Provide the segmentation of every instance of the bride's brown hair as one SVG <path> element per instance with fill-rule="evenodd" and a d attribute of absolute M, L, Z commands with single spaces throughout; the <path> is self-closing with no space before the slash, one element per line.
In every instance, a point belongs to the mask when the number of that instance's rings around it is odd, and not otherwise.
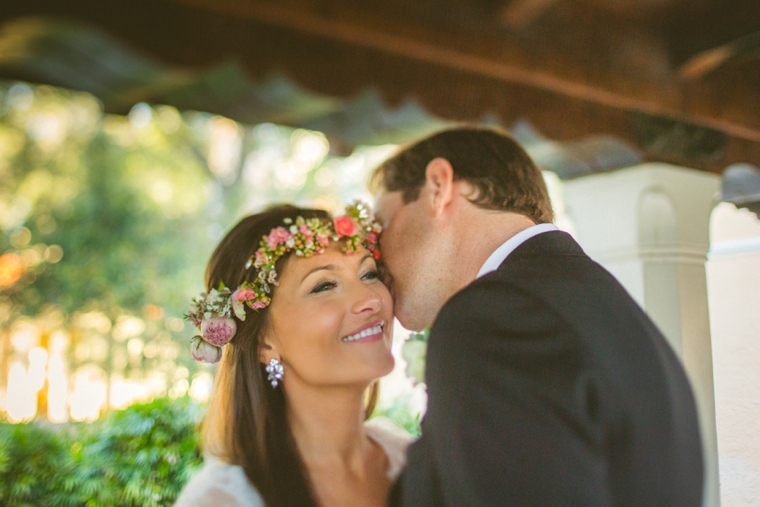
<path fill-rule="evenodd" d="M 267 374 L 259 360 L 260 337 L 268 324 L 268 308 L 258 311 L 246 310 L 246 321 L 237 321 L 237 331 L 234 338 L 224 347 L 206 417 L 203 424 L 203 444 L 205 450 L 227 462 L 241 466 L 268 507 L 318 507 L 306 468 L 295 443 L 287 417 L 287 399 L 282 388 L 272 389 L 267 380 Z M 274 228 L 282 225 L 285 218 L 294 219 L 298 216 L 330 220 L 330 216 L 323 210 L 304 209 L 284 205 L 242 219 L 224 238 L 212 254 L 206 270 L 206 290 L 217 287 L 221 281 L 230 288 L 255 280 L 257 269 L 246 269 L 245 265 L 250 256 L 258 249 L 261 238 Z M 373 383 L 367 395 L 366 417 L 372 412 L 377 398 L 377 384 Z M 278 261 L 277 270 L 280 274 L 287 255 Z"/>

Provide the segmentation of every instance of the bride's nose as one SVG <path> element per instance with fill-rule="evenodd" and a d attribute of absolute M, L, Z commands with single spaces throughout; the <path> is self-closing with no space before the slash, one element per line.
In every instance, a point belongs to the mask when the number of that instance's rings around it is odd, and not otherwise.
<path fill-rule="evenodd" d="M 354 297 L 357 298 L 353 301 L 352 308 L 352 312 L 359 314 L 362 313 L 374 314 L 379 312 L 382 307 L 383 303 L 381 296 L 375 291 L 363 284 L 362 284 L 356 288 Z"/>

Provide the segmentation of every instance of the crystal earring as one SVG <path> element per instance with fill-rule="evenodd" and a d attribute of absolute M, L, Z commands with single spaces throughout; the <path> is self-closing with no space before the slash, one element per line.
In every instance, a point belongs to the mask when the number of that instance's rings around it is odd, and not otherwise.
<path fill-rule="evenodd" d="M 284 372 L 284 368 L 278 359 L 272 358 L 269 363 L 265 368 L 265 370 L 268 374 L 267 380 L 271 383 L 272 388 L 276 388 L 282 380 Z"/>

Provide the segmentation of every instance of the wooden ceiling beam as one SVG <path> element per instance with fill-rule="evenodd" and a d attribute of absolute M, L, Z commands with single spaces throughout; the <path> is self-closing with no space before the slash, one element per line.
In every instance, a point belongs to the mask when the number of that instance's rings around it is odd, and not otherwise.
<path fill-rule="evenodd" d="M 679 67 L 679 74 L 686 79 L 694 80 L 702 78 L 734 62 L 739 62 L 754 59 L 760 59 L 760 30 L 758 32 L 701 52 L 691 57 Z"/>
<path fill-rule="evenodd" d="M 355 24 L 347 20 L 332 17 L 313 10 L 294 10 L 292 5 L 254 0 L 215 0 L 211 9 L 208 0 L 170 0 L 176 3 L 200 9 L 208 9 L 254 20 L 271 25 L 359 47 L 378 50 L 390 54 L 445 67 L 461 72 L 499 80 L 503 82 L 526 86 L 603 106 L 629 111 L 639 111 L 652 115 L 672 117 L 722 131 L 730 135 L 760 143 L 760 126 L 747 126 L 710 116 L 685 112 L 681 103 L 664 102 L 654 97 L 638 97 L 562 77 L 555 74 L 513 65 L 501 59 L 485 57 L 479 54 L 386 31 L 377 30 L 370 26 Z"/>
<path fill-rule="evenodd" d="M 561 0 L 512 0 L 502 8 L 500 15 L 502 22 L 508 27 L 514 30 L 521 30 L 526 28 L 535 20 Z"/>
<path fill-rule="evenodd" d="M 108 4 L 91 0 L 34 0 L 3 0 L 0 22 L 8 18 L 2 10 L 10 5 L 14 14 L 65 16 L 98 26 L 164 64 L 183 71 L 201 70 L 226 59 L 240 61 L 251 78 L 258 79 L 280 70 L 310 90 L 330 96 L 353 97 L 370 87 L 378 90 L 391 107 L 409 99 L 417 100 L 431 113 L 449 120 L 478 120 L 488 113 L 497 115 L 505 125 L 525 117 L 549 137 L 563 141 L 595 134 L 612 134 L 632 143 L 653 158 L 718 172 L 733 161 L 760 164 L 760 99 L 756 92 L 760 74 L 728 72 L 695 81 L 679 80 L 676 69 L 668 66 L 665 40 L 653 32 L 579 11 L 574 1 L 558 2 L 520 35 L 510 34 L 498 21 L 495 13 L 464 13 L 461 27 L 454 22 L 460 13 L 453 8 L 442 25 L 429 10 L 432 0 L 406 7 L 411 11 L 422 10 L 421 19 L 387 14 L 402 0 L 389 0 L 375 10 L 377 3 L 346 3 L 335 0 L 282 0 L 287 3 L 259 0 L 114 0 Z M 446 0 L 459 9 L 471 8 L 472 2 Z M 710 149 L 699 148 L 705 138 Z M 160 95 L 145 100 L 162 100 Z M 480 21 L 482 29 L 472 29 Z"/>

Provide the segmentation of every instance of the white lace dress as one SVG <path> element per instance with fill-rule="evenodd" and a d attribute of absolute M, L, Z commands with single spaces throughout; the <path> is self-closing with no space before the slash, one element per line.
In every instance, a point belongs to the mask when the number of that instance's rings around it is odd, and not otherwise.
<path fill-rule="evenodd" d="M 243 469 L 238 466 L 225 463 L 211 456 L 206 456 L 203 468 L 191 478 L 182 491 L 174 507 L 265 507 L 264 502 L 256 490 L 248 481 Z M 377 417 L 365 422 L 366 433 L 383 448 L 389 459 L 388 477 L 395 481 L 406 463 L 406 450 L 411 441 L 411 436 L 387 418 Z"/>

